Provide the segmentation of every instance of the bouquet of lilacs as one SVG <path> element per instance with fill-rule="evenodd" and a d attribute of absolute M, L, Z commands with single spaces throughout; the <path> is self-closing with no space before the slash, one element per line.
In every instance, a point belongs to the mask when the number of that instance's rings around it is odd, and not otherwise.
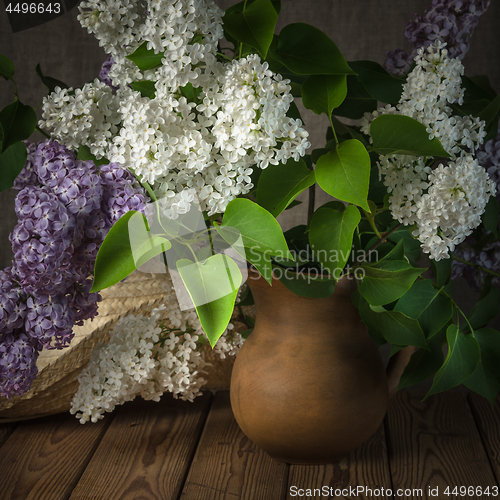
<path fill-rule="evenodd" d="M 296 294 L 316 299 L 334 294 L 336 282 L 345 276 L 358 278 L 358 290 L 352 297 L 378 346 L 390 342 L 393 354 L 408 346 L 415 351 L 401 379 L 401 388 L 435 376 L 429 395 L 463 383 L 493 401 L 500 386 L 498 363 L 500 332 L 487 327 L 496 314 L 497 290 L 488 282 L 478 303 L 466 313 L 452 299 L 452 263 L 480 266 L 460 255 L 460 245 L 472 236 L 497 234 L 496 174 L 490 163 L 496 149 L 488 141 L 496 136 L 500 99 L 484 79 L 465 78 L 462 62 L 473 29 L 489 2 L 433 0 L 431 9 L 406 28 L 413 49 L 409 55 L 399 51 L 388 54 L 386 66 L 394 75 L 372 61 L 347 62 L 333 41 L 319 29 L 304 23 L 291 24 L 274 34 L 280 8 L 280 0 L 244 0 L 223 12 L 210 0 L 128 0 L 124 2 L 97 0 L 81 3 L 79 19 L 108 54 L 101 78 L 74 90 L 41 74 L 51 92 L 44 100 L 39 128 L 83 159 L 120 165 L 133 175 L 151 199 L 145 208 L 128 210 L 109 230 L 96 255 L 91 293 L 113 285 L 151 261 L 169 271 L 179 300 L 177 313 L 167 304 L 168 319 L 156 310 L 150 318 L 127 318 L 117 326 L 110 345 L 95 353 L 73 407 L 83 421 L 98 418 L 103 411 L 139 392 L 154 398 L 165 389 L 191 400 L 201 386 L 202 359 L 197 348 L 203 330 L 212 348 L 225 339 L 248 263 L 270 283 L 275 277 Z M 325 147 L 312 151 L 294 97 L 300 97 L 305 108 L 329 118 Z M 310 194 L 307 223 L 283 232 L 275 217 L 298 204 L 296 197 L 308 189 Z M 317 186 L 335 199 L 315 209 L 314 193 Z M 422 250 L 431 259 L 433 276 L 419 265 Z M 445 360 L 441 349 L 450 346 Z M 344 119 L 358 120 L 349 126 Z M 181 323 L 169 324 L 175 316 Z"/>

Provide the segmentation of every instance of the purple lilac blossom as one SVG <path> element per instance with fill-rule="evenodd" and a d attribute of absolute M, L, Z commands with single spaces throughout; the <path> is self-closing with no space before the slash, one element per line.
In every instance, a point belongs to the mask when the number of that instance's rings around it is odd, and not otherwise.
<path fill-rule="evenodd" d="M 144 210 L 146 200 L 143 189 L 136 186 L 133 176 L 123 168 L 115 164 L 96 167 L 92 161 L 78 160 L 72 151 L 52 140 L 48 140 L 35 145 L 28 145 L 28 162 L 13 186 L 19 190 L 15 205 L 18 222 L 10 236 L 14 257 L 12 267 L 0 272 L 0 396 L 9 397 L 21 394 L 28 390 L 37 373 L 36 362 L 41 349 L 65 348 L 71 342 L 73 326 L 95 317 L 100 294 L 90 292 L 94 265 L 99 247 L 112 225 L 129 210 Z"/>
<path fill-rule="evenodd" d="M 479 18 L 486 10 L 490 4 L 490 0 L 433 0 L 431 8 L 422 15 L 417 15 L 406 27 L 405 36 L 410 42 L 410 53 L 402 49 L 396 49 L 386 54 L 385 68 L 393 74 L 402 75 L 408 71 L 420 47 L 426 47 L 438 40 L 447 43 L 448 57 L 463 59 L 469 50 L 470 38 L 478 22 Z"/>
<path fill-rule="evenodd" d="M 112 81 L 108 76 L 111 68 L 115 63 L 111 53 L 107 58 L 102 65 L 100 70 L 99 77 L 100 81 L 111 87 L 112 90 L 117 91 L 119 88 L 119 86 L 113 86 Z"/>

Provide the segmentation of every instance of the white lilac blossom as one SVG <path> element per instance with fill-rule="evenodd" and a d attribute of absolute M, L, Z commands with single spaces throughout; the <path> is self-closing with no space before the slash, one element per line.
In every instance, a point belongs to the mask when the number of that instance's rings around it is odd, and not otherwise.
<path fill-rule="evenodd" d="M 56 142 L 49 140 L 35 146 L 28 145 L 28 162 L 13 186 L 20 191 L 16 198 L 15 205 L 18 222 L 10 236 L 14 258 L 12 266 L 0 272 L 0 396 L 8 397 L 21 394 L 28 390 L 37 372 L 36 360 L 41 349 L 65 348 L 73 337 L 73 326 L 95 316 L 100 296 L 96 293 L 90 293 L 94 264 L 98 249 L 112 225 L 128 210 L 144 210 L 145 201 L 142 189 L 134 187 L 132 175 L 114 164 L 97 167 L 91 162 L 78 160 L 72 152 Z"/>
<path fill-rule="evenodd" d="M 149 317 L 129 315 L 121 318 L 112 329 L 109 342 L 94 349 L 88 366 L 79 376 L 79 388 L 72 401 L 71 412 L 83 423 L 90 421 L 95 422 L 103 417 L 104 413 L 113 411 L 115 406 L 140 396 L 145 399 L 158 401 L 164 392 L 170 392 L 177 398 L 191 401 L 201 393 L 201 389 L 207 382 L 203 376 L 207 371 L 208 365 L 203 347 L 208 342 L 194 310 L 181 311 L 173 293 L 166 293 L 166 305 L 153 309 Z M 227 329 L 217 343 L 213 350 L 222 358 L 236 354 L 244 341 L 240 334 L 232 331 L 234 326 L 230 323 Z"/>
<path fill-rule="evenodd" d="M 485 136 L 484 123 L 474 116 L 454 116 L 451 103 L 462 103 L 464 90 L 460 87 L 464 67 L 458 59 L 450 59 L 444 44 L 438 41 L 434 45 L 419 49 L 415 62 L 415 69 L 410 73 L 404 86 L 400 101 L 396 107 L 388 105 L 372 114 L 365 114 L 361 130 L 369 136 L 371 120 L 383 114 L 399 114 L 411 117 L 425 125 L 430 139 L 438 138 L 452 160 L 448 166 L 441 164 L 433 171 L 430 166 L 431 160 L 412 156 L 396 155 L 380 156 L 379 169 L 390 194 L 390 209 L 394 218 L 406 225 L 416 225 L 413 235 L 421 241 L 423 250 L 436 260 L 448 258 L 451 251 L 468 236 L 479 223 L 489 197 L 495 193 L 495 186 L 473 155 Z"/>
<path fill-rule="evenodd" d="M 410 68 L 419 48 L 429 46 L 438 40 L 447 44 L 449 57 L 462 60 L 468 52 L 470 44 L 470 38 L 479 21 L 479 17 L 486 11 L 490 4 L 490 0 L 432 0 L 432 6 L 422 15 L 415 15 L 415 19 L 406 26 L 405 35 L 410 44 L 410 54 L 401 48 L 386 53 L 385 68 L 392 73 L 399 75 L 405 74 Z"/>
<path fill-rule="evenodd" d="M 270 71 L 268 65 L 255 55 L 222 64 L 216 60 L 217 41 L 222 37 L 221 11 L 211 1 L 191 0 L 176 1 L 166 0 L 141 3 L 128 1 L 125 5 L 99 1 L 83 3 L 81 21 L 96 35 L 107 52 L 113 57 L 114 63 L 104 77 L 119 89 L 114 90 L 97 79 L 80 89 L 58 89 L 44 100 L 41 127 L 49 131 L 57 140 L 73 149 L 85 144 L 98 159 L 105 157 L 132 170 L 142 181 L 151 184 L 157 197 L 165 198 L 165 212 L 174 218 L 178 215 L 175 208 L 184 191 L 195 189 L 201 202 L 201 208 L 210 214 L 223 213 L 229 201 L 253 188 L 251 177 L 254 168 L 264 168 L 304 155 L 309 143 L 301 122 L 286 116 L 292 101 L 290 82 Z M 144 42 L 150 50 L 163 54 L 160 67 L 142 72 L 125 55 L 131 53 Z M 155 82 L 155 94 L 149 98 L 132 89 L 129 84 L 143 79 Z"/>

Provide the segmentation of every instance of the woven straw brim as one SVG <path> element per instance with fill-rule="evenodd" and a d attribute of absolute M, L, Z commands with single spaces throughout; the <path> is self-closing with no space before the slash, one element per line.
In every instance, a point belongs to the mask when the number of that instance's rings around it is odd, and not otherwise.
<path fill-rule="evenodd" d="M 88 364 L 92 351 L 97 344 L 108 342 L 111 329 L 121 316 L 132 314 L 149 315 L 152 309 L 164 303 L 168 287 L 168 275 L 147 273 L 136 271 L 124 281 L 101 292 L 103 300 L 99 303 L 98 314 L 93 320 L 85 321 L 83 326 L 74 326 L 75 335 L 69 348 L 58 350 L 45 350 L 41 352 L 37 364 L 39 372 L 29 391 L 22 396 L 9 399 L 0 398 L 0 422 L 23 420 L 69 411 L 73 397 L 78 388 L 78 375 Z M 229 355 L 223 360 L 211 351 L 210 347 L 206 347 L 205 358 L 210 365 L 204 378 L 209 380 L 202 390 L 219 390 L 229 388 L 230 379 L 234 357 Z"/>

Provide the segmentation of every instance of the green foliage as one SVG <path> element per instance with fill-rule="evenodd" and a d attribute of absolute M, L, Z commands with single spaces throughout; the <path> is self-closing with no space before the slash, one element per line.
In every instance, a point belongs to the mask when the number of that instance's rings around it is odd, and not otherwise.
<path fill-rule="evenodd" d="M 372 306 L 381 306 L 392 302 L 398 299 L 402 296 L 409 290 L 416 279 L 425 269 L 413 267 L 405 261 L 387 260 L 370 265 L 366 265 L 360 266 L 364 269 L 365 275 L 359 287 L 359 292 Z"/>
<path fill-rule="evenodd" d="M 325 34 L 320 30 L 310 25 L 303 23 L 295 23 L 285 27 L 280 31 L 278 44 L 272 55 L 276 59 L 288 68 L 291 72 L 301 75 L 327 75 L 354 74 L 354 73 L 333 41 Z"/>
<path fill-rule="evenodd" d="M 471 335 L 466 335 L 460 332 L 455 324 L 449 326 L 446 332 L 446 336 L 449 348 L 447 356 L 444 363 L 435 375 L 431 389 L 427 394 L 424 399 L 433 394 L 447 390 L 457 386 L 463 382 L 473 374 L 480 361 L 481 354 L 479 345 L 476 339 Z"/>
<path fill-rule="evenodd" d="M 346 75 L 312 75 L 302 85 L 301 91 L 302 101 L 305 107 L 312 110 L 316 114 L 325 114 L 329 117 L 334 109 L 338 107 L 344 100 L 347 94 L 347 86 Z"/>
<path fill-rule="evenodd" d="M 325 298 L 331 296 L 334 292 L 336 281 L 333 279 L 327 277 L 323 277 L 316 272 L 308 271 L 295 272 L 291 269 L 280 269 L 275 272 L 280 277 L 280 281 L 291 291 L 297 295 L 309 298 Z"/>
<path fill-rule="evenodd" d="M 221 237 L 231 245 L 237 242 L 240 238 L 246 253 L 245 257 L 260 270 L 264 270 L 263 274 L 267 281 L 271 282 L 272 271 L 271 256 L 277 256 L 289 259 L 293 258 L 288 249 L 281 227 L 271 213 L 250 200 L 241 198 L 230 201 L 224 214 L 221 226 L 215 226 Z"/>
<path fill-rule="evenodd" d="M 467 316 L 468 321 L 474 330 L 487 326 L 491 320 L 493 320 L 498 314 L 498 297 L 499 293 L 497 288 L 491 288 L 488 294 L 474 305 Z M 467 323 L 464 323 L 462 331 L 470 331 Z"/>
<path fill-rule="evenodd" d="M 360 314 L 363 321 L 369 329 L 385 339 L 386 341 L 398 346 L 404 346 L 411 345 L 428 349 L 428 347 L 425 335 L 417 320 L 409 317 L 403 313 L 398 311 L 390 311 L 378 306 L 371 305 L 365 300 L 360 301 Z"/>
<path fill-rule="evenodd" d="M 371 112 L 377 108 L 377 100 L 372 97 L 366 90 L 364 86 L 360 83 L 357 77 L 353 75 L 347 75 L 347 96 L 341 105 L 336 108 L 335 113 L 336 115 L 352 119 L 359 119 L 363 117 L 365 112 Z"/>
<path fill-rule="evenodd" d="M 15 180 L 25 165 L 27 160 L 27 149 L 23 142 L 16 142 L 7 148 L 0 156 L 0 192 L 12 188 Z"/>
<path fill-rule="evenodd" d="M 131 54 L 125 57 L 130 60 L 142 71 L 155 68 L 161 65 L 161 61 L 164 56 L 164 52 L 157 53 L 156 55 L 153 49 L 147 49 L 147 42 L 144 42 Z"/>
<path fill-rule="evenodd" d="M 240 2 L 241 10 L 234 8 L 228 11 L 224 17 L 224 28 L 227 33 L 237 41 L 248 45 L 256 49 L 261 57 L 265 59 L 272 41 L 275 27 L 278 16 L 275 8 L 270 0 L 256 0 L 245 8 Z"/>
<path fill-rule="evenodd" d="M 355 139 L 351 139 L 341 143 L 337 149 L 329 152 L 318 159 L 316 166 L 316 179 L 320 187 L 326 192 L 332 196 L 343 201 L 357 205 L 368 211 L 369 211 L 367 200 L 369 186 L 370 172 L 370 158 L 368 153 L 362 143 Z"/>
<path fill-rule="evenodd" d="M 3 133 L 2 152 L 17 142 L 28 139 L 35 129 L 37 120 L 35 112 L 31 107 L 23 104 L 19 100 L 15 100 L 14 102 L 4 108 L 0 113 L 0 123 Z"/>
<path fill-rule="evenodd" d="M 317 259 L 326 270 L 336 279 L 338 279 L 348 260 L 351 252 L 353 237 L 354 232 L 361 218 L 359 211 L 355 206 L 349 205 L 342 212 L 328 208 L 321 208 L 314 213 L 310 223 L 309 238 L 312 249 Z"/>
<path fill-rule="evenodd" d="M 475 370 L 463 383 L 470 389 L 485 397 L 494 405 L 496 396 L 500 387 L 500 332 L 490 328 L 482 328 L 474 332 L 473 336 L 478 343 L 480 348 L 480 361 Z"/>
<path fill-rule="evenodd" d="M 394 105 L 398 104 L 400 98 L 402 93 L 402 89 L 404 81 L 400 78 L 395 77 L 389 73 L 379 64 L 372 61 L 356 61 L 349 62 L 349 66 L 358 74 L 357 78 L 361 83 L 372 98 L 385 103 L 389 103 Z"/>
<path fill-rule="evenodd" d="M 435 285 L 439 288 L 443 287 L 449 283 L 451 277 L 451 273 L 453 260 L 454 259 L 451 258 L 447 259 L 443 259 L 439 261 L 431 260 L 431 264 L 435 280 Z"/>
<path fill-rule="evenodd" d="M 402 115 L 392 115 L 386 114 L 375 118 L 371 124 L 370 131 L 373 141 L 373 147 L 377 153 L 386 155 L 393 154 L 413 155 L 427 157 L 451 157 L 443 148 L 440 142 L 436 137 L 431 140 L 425 126 L 416 120 L 410 117 Z"/>
<path fill-rule="evenodd" d="M 493 233 L 496 238 L 498 237 L 498 229 L 499 211 L 499 207 L 498 202 L 496 196 L 491 196 L 485 208 L 485 211 L 482 216 L 482 221 L 485 229 Z"/>
<path fill-rule="evenodd" d="M 442 365 L 444 357 L 442 347 L 445 340 L 446 327 L 441 332 L 428 341 L 428 349 L 419 349 L 412 355 L 408 364 L 405 368 L 400 380 L 398 387 L 399 390 L 421 382 L 435 375 Z"/>
<path fill-rule="evenodd" d="M 425 333 L 426 337 L 430 338 L 438 332 L 452 318 L 453 308 L 451 299 L 445 295 L 441 293 L 439 289 L 434 288 L 430 280 L 424 279 L 425 280 L 416 281 L 412 286 L 398 301 L 393 311 L 400 311 L 408 316 L 417 320 Z"/>
<path fill-rule="evenodd" d="M 94 280 L 91 291 L 95 292 L 109 287 L 124 279 L 138 267 L 151 258 L 169 249 L 171 245 L 167 239 L 151 234 L 145 216 L 139 212 L 129 211 L 116 222 L 109 231 L 98 252 L 94 269 Z"/>
<path fill-rule="evenodd" d="M 47 88 L 49 94 L 55 91 L 56 86 L 62 89 L 68 88 L 68 85 L 61 81 L 51 77 L 43 75 L 41 68 L 39 63 L 36 67 L 36 73 L 40 78 L 42 82 Z"/>
<path fill-rule="evenodd" d="M 257 191 L 257 203 L 266 209 L 275 217 L 288 207 L 293 200 L 302 192 L 311 186 L 315 183 L 315 174 L 307 168 L 305 163 L 302 159 L 297 162 L 293 159 L 289 159 L 285 164 L 281 163 L 263 170 L 259 179 Z"/>
<path fill-rule="evenodd" d="M 155 86 L 155 82 L 146 80 L 139 81 L 130 83 L 131 88 L 136 91 L 140 92 L 142 97 L 147 97 L 154 100 L 156 90 Z"/>
<path fill-rule="evenodd" d="M 78 150 L 76 158 L 80 160 L 86 161 L 89 160 L 93 162 L 97 166 L 108 164 L 109 162 L 106 158 L 102 158 L 99 160 L 92 154 L 89 147 L 85 145 L 81 145 Z"/>
<path fill-rule="evenodd" d="M 217 254 L 210 257 L 204 262 L 195 262 L 185 259 L 177 260 L 177 268 L 184 284 L 195 306 L 199 319 L 212 347 L 224 332 L 231 318 L 233 312 L 237 294 L 242 281 L 242 276 L 237 264 L 228 256 L 221 254 Z M 231 293 L 227 293 L 227 285 L 229 281 Z"/>
<path fill-rule="evenodd" d="M 1 54 L 0 55 L 0 76 L 1 76 L 6 80 L 12 80 L 13 77 L 15 72 L 15 68 L 14 65 L 11 60 L 7 57 Z"/>

